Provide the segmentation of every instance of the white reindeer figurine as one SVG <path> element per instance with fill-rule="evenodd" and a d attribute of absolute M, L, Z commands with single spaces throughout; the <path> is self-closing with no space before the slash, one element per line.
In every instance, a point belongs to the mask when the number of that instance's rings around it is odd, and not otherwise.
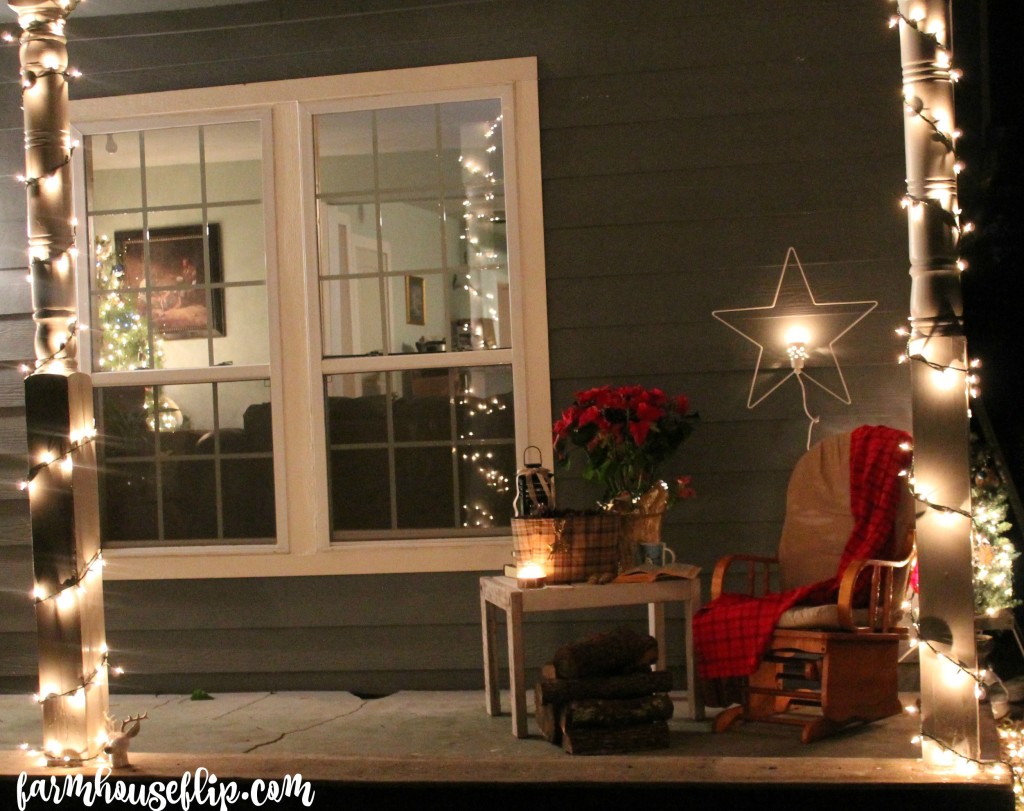
<path fill-rule="evenodd" d="M 109 743 L 104 747 L 104 752 L 111 756 L 111 768 L 125 768 L 130 766 L 128 758 L 128 751 L 131 739 L 137 735 L 141 727 L 141 721 L 148 719 L 148 714 L 144 713 L 136 716 L 131 716 L 123 721 L 106 714 L 106 725 L 109 738 Z"/>

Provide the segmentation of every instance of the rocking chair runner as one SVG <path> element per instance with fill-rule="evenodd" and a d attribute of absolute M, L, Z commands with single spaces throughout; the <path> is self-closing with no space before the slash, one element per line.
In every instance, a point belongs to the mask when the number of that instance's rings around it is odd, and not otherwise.
<path fill-rule="evenodd" d="M 898 645 L 908 632 L 897 626 L 913 553 L 914 502 L 898 474 L 905 457 L 897 446 L 909 436 L 884 427 L 863 427 L 852 433 L 827 437 L 800 458 L 789 481 L 785 522 L 777 558 L 733 554 L 717 562 L 712 581 L 712 600 L 695 620 L 695 640 L 701 660 L 701 677 L 735 682 L 742 675 L 741 704 L 723 711 L 715 719 L 713 730 L 722 732 L 741 719 L 801 725 L 803 743 L 829 735 L 848 725 L 881 719 L 901 712 L 897 684 Z M 725 592 L 726 576 L 731 567 L 746 564 L 746 590 L 741 594 Z M 781 592 L 769 592 L 776 581 Z"/>

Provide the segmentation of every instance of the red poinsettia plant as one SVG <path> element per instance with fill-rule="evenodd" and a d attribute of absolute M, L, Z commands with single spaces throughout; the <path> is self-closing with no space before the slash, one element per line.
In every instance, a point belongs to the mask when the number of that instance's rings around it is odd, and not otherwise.
<path fill-rule="evenodd" d="M 658 388 L 635 386 L 593 388 L 576 393 L 574 401 L 553 426 L 553 438 L 556 463 L 567 467 L 572 449 L 579 447 L 585 449 L 587 460 L 583 473 L 584 480 L 599 482 L 604 488 L 603 503 L 626 495 L 635 502 L 658 483 L 658 469 L 691 434 L 699 415 L 689 412 L 689 400 L 684 394 L 671 398 Z M 677 478 L 675 491 L 669 494 L 676 498 L 686 498 L 694 495 L 689 476 Z"/>

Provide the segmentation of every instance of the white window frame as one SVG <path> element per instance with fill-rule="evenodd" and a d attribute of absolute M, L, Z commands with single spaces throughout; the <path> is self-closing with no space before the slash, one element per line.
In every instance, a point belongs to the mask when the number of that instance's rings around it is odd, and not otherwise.
<path fill-rule="evenodd" d="M 525 58 L 74 101 L 69 108 L 76 137 L 102 132 L 259 118 L 264 122 L 264 220 L 266 225 L 268 313 L 270 326 L 270 364 L 261 366 L 95 373 L 96 386 L 271 378 L 278 537 L 276 544 L 172 547 L 105 550 L 105 576 L 112 579 L 157 579 L 496 570 L 511 559 L 511 537 L 501 536 L 331 542 L 324 414 L 323 375 L 352 370 L 352 360 L 322 359 L 320 338 L 317 234 L 312 119 L 320 110 L 355 109 L 487 97 L 501 99 L 505 138 L 506 198 L 513 349 L 458 352 L 458 366 L 513 363 L 517 459 L 527 446 L 550 447 L 551 421 L 536 59 Z M 401 357 L 400 368 L 439 368 L 453 365 L 450 352 Z M 359 371 L 394 370 L 395 357 L 359 358 Z M 85 223 L 84 176 L 79 159 L 75 198 L 80 221 Z M 79 269 L 80 301 L 88 299 L 85 270 Z M 82 346 L 83 369 L 92 361 L 88 347 Z"/>

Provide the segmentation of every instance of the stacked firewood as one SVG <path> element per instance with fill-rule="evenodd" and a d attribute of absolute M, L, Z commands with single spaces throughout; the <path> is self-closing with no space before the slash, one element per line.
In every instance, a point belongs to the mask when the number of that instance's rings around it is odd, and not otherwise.
<path fill-rule="evenodd" d="M 610 632 L 600 633 L 559 648 L 551 662 L 543 666 L 540 679 L 535 686 L 535 709 L 537 722 L 544 737 L 572 754 L 603 754 L 665 748 L 669 746 L 668 720 L 673 714 L 673 705 L 668 693 L 673 685 L 669 671 L 650 670 L 658 657 L 657 641 L 653 637 L 638 634 L 626 626 Z"/>

